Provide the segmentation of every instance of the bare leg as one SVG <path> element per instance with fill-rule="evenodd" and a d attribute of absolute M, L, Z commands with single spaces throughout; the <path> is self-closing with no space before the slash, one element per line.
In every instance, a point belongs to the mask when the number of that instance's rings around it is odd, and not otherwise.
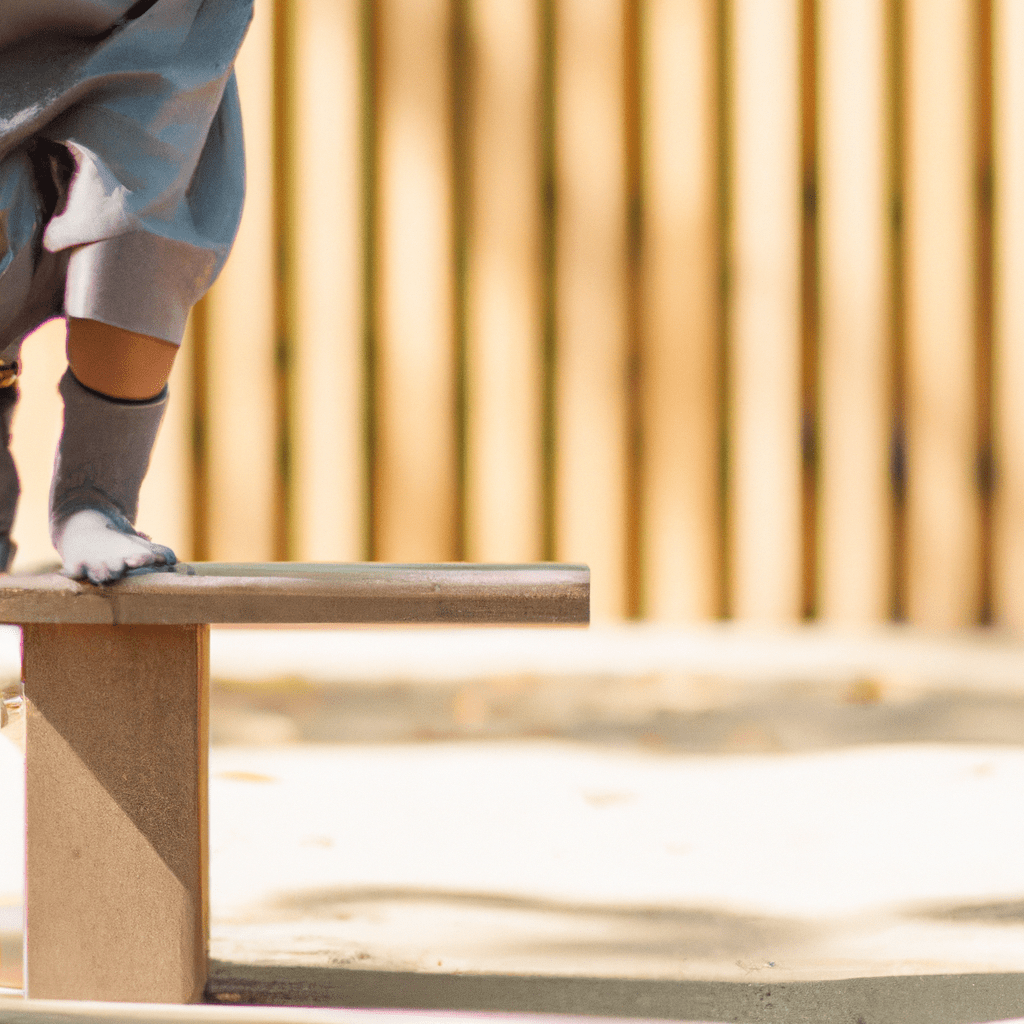
<path fill-rule="evenodd" d="M 166 386 L 179 346 L 153 337 L 138 334 L 92 320 L 68 319 L 67 351 L 69 364 L 77 380 L 88 388 L 114 399 L 127 400 L 152 399 Z"/>
<path fill-rule="evenodd" d="M 175 562 L 174 553 L 134 531 L 137 496 L 166 401 L 165 387 L 178 347 L 168 342 L 88 320 L 69 320 L 68 347 L 69 371 L 60 386 L 65 402 L 65 427 L 58 454 L 51 500 L 51 533 L 67 574 L 102 584 L 119 578 L 130 569 Z"/>

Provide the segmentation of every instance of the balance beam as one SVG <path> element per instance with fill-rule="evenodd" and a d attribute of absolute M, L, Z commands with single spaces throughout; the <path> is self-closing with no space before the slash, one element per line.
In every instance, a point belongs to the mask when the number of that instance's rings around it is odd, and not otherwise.
<path fill-rule="evenodd" d="M 207 785 L 209 624 L 547 625 L 582 626 L 589 621 L 589 569 L 576 565 L 233 564 L 197 563 L 97 587 L 58 575 L 0 576 L 0 622 L 22 626 L 22 668 L 26 699 L 27 848 L 25 970 L 26 993 L 30 998 L 136 1002 L 184 1003 L 201 1001 L 207 978 L 208 920 Z"/>

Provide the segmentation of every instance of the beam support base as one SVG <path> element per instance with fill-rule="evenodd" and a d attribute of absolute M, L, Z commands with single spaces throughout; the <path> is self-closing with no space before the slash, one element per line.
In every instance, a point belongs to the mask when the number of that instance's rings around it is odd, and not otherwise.
<path fill-rule="evenodd" d="M 27 705 L 26 757 L 27 761 L 26 984 L 29 998 L 174 1003 L 199 1002 L 207 980 L 208 917 L 207 784 L 209 627 L 204 625 L 108 625 L 30 624 L 23 626 L 23 667 Z"/>

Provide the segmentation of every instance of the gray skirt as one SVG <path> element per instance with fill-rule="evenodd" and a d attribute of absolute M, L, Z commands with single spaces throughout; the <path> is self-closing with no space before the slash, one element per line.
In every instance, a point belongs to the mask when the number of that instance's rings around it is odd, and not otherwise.
<path fill-rule="evenodd" d="M 244 155 L 234 62 L 253 13 L 250 0 L 0 0 L 0 331 L 0 356 L 12 359 L 25 336 L 48 319 L 63 316 L 91 319 L 179 344 L 190 308 L 208 289 L 224 265 L 237 232 L 244 194 Z"/>

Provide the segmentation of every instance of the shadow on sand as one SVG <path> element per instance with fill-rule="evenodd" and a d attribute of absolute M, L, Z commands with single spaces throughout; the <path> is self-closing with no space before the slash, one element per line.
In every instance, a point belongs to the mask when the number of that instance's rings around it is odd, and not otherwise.
<path fill-rule="evenodd" d="M 432 974 L 321 967 L 258 966 L 213 961 L 206 999 L 213 1003 L 525 1013 L 547 1013 L 728 1022 L 806 1024 L 972 1024 L 983 1021 L 1004 1020 L 1024 1014 L 1024 974 L 989 974 L 893 977 L 775 984 L 556 977 Z"/>

